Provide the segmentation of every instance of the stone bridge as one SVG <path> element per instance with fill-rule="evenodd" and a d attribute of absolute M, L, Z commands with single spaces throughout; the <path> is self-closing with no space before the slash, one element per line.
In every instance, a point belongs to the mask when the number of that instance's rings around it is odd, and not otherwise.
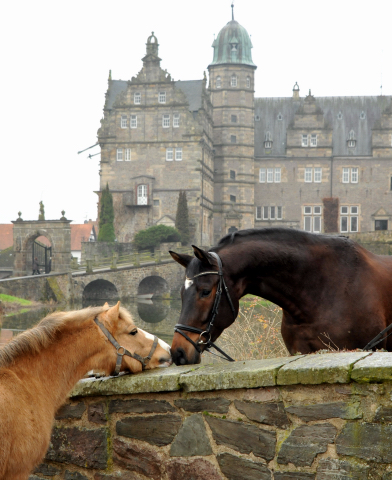
<path fill-rule="evenodd" d="M 143 294 L 152 294 L 165 297 L 177 294 L 184 280 L 184 268 L 171 259 L 164 260 L 160 263 L 146 263 L 140 266 L 129 266 L 119 267 L 115 270 L 107 269 L 102 269 L 89 273 L 82 272 L 68 273 L 56 273 L 45 275 L 0 279 L 0 290 L 8 294 L 37 301 L 46 301 L 53 300 L 59 302 L 78 300 L 112 299 L 132 297 Z"/>

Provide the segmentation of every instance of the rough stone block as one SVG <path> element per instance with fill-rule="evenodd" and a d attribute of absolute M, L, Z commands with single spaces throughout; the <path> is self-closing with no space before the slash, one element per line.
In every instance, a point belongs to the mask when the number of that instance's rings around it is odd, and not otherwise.
<path fill-rule="evenodd" d="M 320 459 L 317 470 L 317 480 L 347 480 L 351 479 L 358 480 L 367 480 L 369 467 L 362 466 L 355 463 L 351 463 L 348 461 L 330 458 L 325 459 Z"/>
<path fill-rule="evenodd" d="M 291 424 L 287 416 L 282 402 L 274 403 L 262 403 L 248 402 L 235 400 L 234 404 L 237 409 L 251 420 L 261 423 L 282 428 L 286 428 Z"/>
<path fill-rule="evenodd" d="M 348 383 L 350 380 L 350 373 L 355 363 L 371 354 L 367 352 L 338 352 L 340 353 L 315 354 L 307 355 L 299 358 L 295 361 L 282 366 L 278 373 L 277 382 L 280 385 L 303 384 L 340 383 Z"/>
<path fill-rule="evenodd" d="M 202 412 L 204 411 L 218 413 L 227 413 L 230 405 L 231 401 L 221 397 L 215 398 L 201 398 L 183 399 L 175 400 L 174 403 L 176 406 L 190 412 Z"/>
<path fill-rule="evenodd" d="M 170 403 L 164 400 L 142 400 L 138 399 L 122 400 L 117 399 L 110 401 L 109 406 L 109 413 L 140 413 L 138 414 L 147 413 L 163 413 L 172 412 L 176 410 Z"/>
<path fill-rule="evenodd" d="M 286 408 L 286 411 L 299 417 L 306 422 L 312 421 L 323 420 L 331 418 L 354 419 L 362 418 L 362 414 L 358 411 L 359 407 L 359 401 L 352 404 L 341 402 L 335 402 L 333 403 L 291 406 Z"/>
<path fill-rule="evenodd" d="M 28 480 L 48 480 L 42 477 L 39 477 L 35 475 L 30 475 L 28 478 Z"/>
<path fill-rule="evenodd" d="M 165 465 L 169 480 L 182 480 L 186 479 L 191 480 L 222 480 L 222 477 L 213 464 L 206 460 L 202 459 L 196 459 L 191 461 L 182 459 L 173 459 Z"/>
<path fill-rule="evenodd" d="M 68 470 L 66 470 L 64 478 L 64 480 L 90 480 L 85 476 L 78 472 L 72 472 Z"/>
<path fill-rule="evenodd" d="M 120 439 L 116 438 L 113 442 L 113 446 L 114 454 L 113 459 L 116 464 L 127 469 L 128 470 L 140 473 L 149 478 L 157 479 L 161 477 L 161 459 L 154 449 L 147 447 L 142 447 L 135 445 L 129 444 Z"/>
<path fill-rule="evenodd" d="M 392 425 L 386 425 L 371 423 L 347 423 L 336 439 L 336 448 L 338 454 L 353 456 L 376 462 L 385 463 L 392 463 L 392 451 L 390 442 L 392 437 Z"/>
<path fill-rule="evenodd" d="M 312 465 L 314 458 L 320 453 L 324 453 L 327 449 L 328 444 L 333 443 L 336 433 L 336 427 L 326 422 L 325 424 L 303 425 L 293 430 L 289 437 L 284 441 L 279 452 L 277 460 L 279 464 L 285 464 L 292 463 L 297 466 L 308 466 Z"/>
<path fill-rule="evenodd" d="M 155 416 L 141 417 L 128 417 L 117 422 L 116 427 L 116 433 L 124 437 L 133 438 L 145 441 L 151 444 L 161 446 L 170 444 L 177 434 L 182 422 L 181 417 L 177 415 L 153 415 Z"/>
<path fill-rule="evenodd" d="M 103 403 L 96 403 L 94 404 L 90 404 L 88 407 L 88 420 L 91 422 L 99 424 L 106 424 L 107 420 L 105 412 L 105 404 Z"/>
<path fill-rule="evenodd" d="M 392 422 L 392 407 L 383 405 L 383 406 L 378 407 L 373 421 L 376 422 L 388 423 Z"/>
<path fill-rule="evenodd" d="M 253 425 L 250 425 L 235 421 L 227 420 L 223 420 L 207 416 L 206 419 L 211 429 L 214 439 L 216 443 L 228 446 L 233 449 L 246 454 L 253 452 L 255 456 L 261 457 L 268 461 L 274 458 L 276 441 L 276 433 L 266 430 L 261 429 Z"/>
<path fill-rule="evenodd" d="M 74 427 L 66 428 L 61 428 L 55 427 L 52 433 L 51 442 L 49 449 L 46 455 L 46 459 L 62 463 L 67 463 L 88 468 L 93 468 L 102 469 L 106 468 L 108 459 L 107 441 L 107 433 L 105 429 L 88 430 L 83 428 Z"/>
<path fill-rule="evenodd" d="M 374 382 L 392 380 L 392 352 L 375 352 L 355 364 L 351 374 L 352 379 L 358 382 Z"/>
<path fill-rule="evenodd" d="M 266 386 L 274 386 L 276 383 L 276 378 L 279 370 L 282 366 L 294 361 L 298 357 L 285 357 L 260 360 L 241 361 L 233 363 L 221 365 L 217 364 L 212 366 L 200 367 L 197 370 L 181 375 L 179 382 L 182 388 L 186 391 L 197 391 L 229 389 L 240 388 L 254 388 Z"/>
<path fill-rule="evenodd" d="M 85 411 L 86 409 L 86 405 L 82 402 L 80 402 L 76 404 L 67 404 L 63 406 L 57 411 L 56 416 L 55 415 L 56 420 L 65 419 L 80 419 Z"/>
<path fill-rule="evenodd" d="M 216 456 L 222 472 L 229 480 L 271 480 L 272 474 L 270 470 L 265 465 L 249 460 L 227 453 L 223 453 Z"/>
<path fill-rule="evenodd" d="M 274 480 L 315 480 L 315 474 L 311 473 L 297 472 L 275 472 L 274 475 Z M 332 478 L 329 480 L 333 480 Z"/>
<path fill-rule="evenodd" d="M 34 469 L 34 473 L 39 473 L 48 476 L 53 476 L 60 473 L 60 470 L 54 466 L 43 463 Z"/>
<path fill-rule="evenodd" d="M 213 452 L 207 434 L 202 415 L 193 415 L 185 419 L 180 429 L 171 446 L 170 452 L 170 456 L 202 456 L 211 455 Z"/>

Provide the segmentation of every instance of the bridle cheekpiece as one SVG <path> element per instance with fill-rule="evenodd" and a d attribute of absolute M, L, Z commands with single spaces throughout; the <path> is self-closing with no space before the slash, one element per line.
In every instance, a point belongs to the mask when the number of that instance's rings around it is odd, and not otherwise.
<path fill-rule="evenodd" d="M 201 346 L 205 345 L 205 351 L 230 361 L 236 361 L 211 341 L 211 331 L 216 317 L 218 313 L 218 310 L 223 289 L 224 289 L 235 320 L 236 316 L 236 313 L 226 284 L 223 275 L 222 266 L 222 262 L 218 254 L 214 252 L 208 252 L 217 260 L 218 266 L 218 271 L 208 271 L 197 274 L 191 278 L 186 277 L 186 280 L 192 280 L 198 277 L 206 275 L 219 275 L 219 281 L 214 301 L 213 307 L 210 314 L 211 317 L 207 329 L 203 330 L 196 327 L 180 324 L 175 324 L 174 331 L 180 334 L 193 345 L 199 354 L 203 353 L 200 347 Z M 195 343 L 184 331 L 199 334 L 199 339 Z M 209 350 L 211 347 L 221 353 L 225 357 L 221 357 Z M 204 336 L 206 340 L 202 340 Z"/>

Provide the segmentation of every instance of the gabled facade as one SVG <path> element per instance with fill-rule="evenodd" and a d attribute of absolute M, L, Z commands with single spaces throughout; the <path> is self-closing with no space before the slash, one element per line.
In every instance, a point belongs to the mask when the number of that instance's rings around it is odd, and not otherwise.
<path fill-rule="evenodd" d="M 131 241 L 136 232 L 155 224 L 174 225 L 179 191 L 186 190 L 191 224 L 191 243 L 211 245 L 224 235 L 239 229 L 256 227 L 283 226 L 323 233 L 345 233 L 392 229 L 392 97 L 316 97 L 310 93 L 302 98 L 299 86 L 295 83 L 292 96 L 279 98 L 254 98 L 255 67 L 251 55 L 252 43 L 246 30 L 233 18 L 220 32 L 213 44 L 213 59 L 209 66 L 209 85 L 206 78 L 192 81 L 173 81 L 168 73 L 160 68 L 157 39 L 153 34 L 148 38 L 142 70 L 129 81 L 113 80 L 110 75 L 104 110 L 98 137 L 101 148 L 101 191 L 108 183 L 114 199 L 116 236 L 120 242 Z"/>

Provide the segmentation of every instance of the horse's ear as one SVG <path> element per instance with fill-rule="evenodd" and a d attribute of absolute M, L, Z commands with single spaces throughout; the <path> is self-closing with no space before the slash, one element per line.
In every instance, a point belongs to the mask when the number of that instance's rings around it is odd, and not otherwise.
<path fill-rule="evenodd" d="M 193 245 L 192 246 L 192 247 L 194 251 L 194 255 L 202 262 L 209 265 L 209 266 L 213 266 L 214 264 L 212 257 L 209 254 L 209 253 Z"/>
<path fill-rule="evenodd" d="M 193 258 L 192 256 L 185 254 L 178 254 L 172 251 L 169 251 L 169 252 L 173 259 L 184 267 L 187 268 L 187 267 Z"/>
<path fill-rule="evenodd" d="M 118 301 L 118 303 L 114 306 L 110 308 L 107 312 L 107 314 L 109 322 L 116 321 L 119 316 L 120 301 Z"/>
<path fill-rule="evenodd" d="M 105 302 L 104 306 L 103 304 L 103 308 L 108 308 L 109 306 L 108 302 Z"/>

